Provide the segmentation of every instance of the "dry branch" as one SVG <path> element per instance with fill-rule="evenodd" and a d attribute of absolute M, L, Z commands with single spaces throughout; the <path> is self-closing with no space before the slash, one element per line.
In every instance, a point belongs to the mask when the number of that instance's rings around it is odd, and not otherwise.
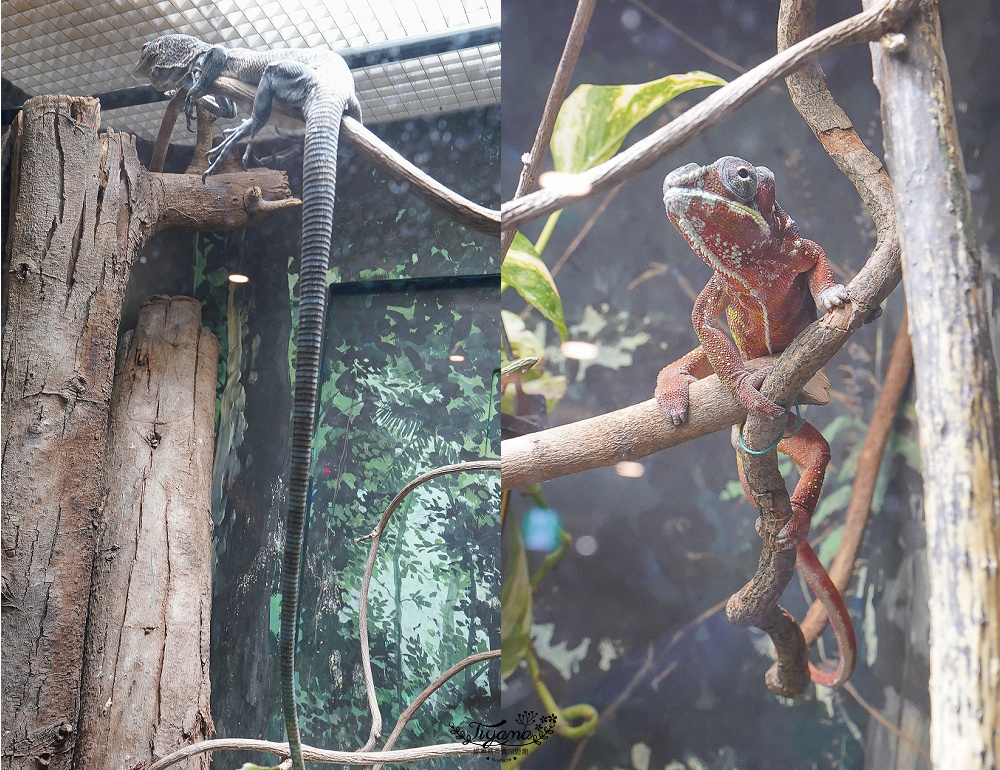
<path fill-rule="evenodd" d="M 359 752 L 324 750 L 305 745 L 301 746 L 303 758 L 307 761 L 347 765 L 371 765 L 379 762 L 407 763 L 445 757 L 455 757 L 482 754 L 500 756 L 500 745 L 486 749 L 479 746 L 456 743 L 410 749 L 405 749 L 382 752 L 371 751 Z M 146 770 L 163 770 L 198 754 L 216 751 L 250 751 L 270 753 L 286 758 L 290 756 L 288 744 L 261 740 L 237 739 L 209 740 L 186 748 L 149 766 Z"/>
<path fill-rule="evenodd" d="M 829 92 L 816 56 L 805 61 L 807 67 L 789 77 L 789 89 L 796 107 L 842 170 L 856 186 L 879 231 L 876 246 L 870 258 L 848 286 L 851 304 L 826 315 L 796 337 L 760 388 L 762 395 L 786 406 L 790 404 L 800 382 L 828 360 L 871 315 L 899 281 L 899 250 L 895 217 L 891 202 L 892 186 L 878 159 L 868 151 Z M 794 696 L 804 691 L 804 638 L 797 626 L 793 635 L 786 627 L 786 619 L 777 617 L 771 607 L 789 582 L 794 559 L 775 549 L 775 539 L 792 514 L 787 488 L 777 466 L 777 453 L 754 454 L 738 449 L 747 484 L 760 515 L 763 548 L 755 577 L 727 603 L 727 613 L 733 621 L 738 610 L 741 623 L 761 626 L 761 622 L 781 629 L 780 639 L 771 634 L 778 652 L 779 665 L 767 674 L 768 687 L 777 693 Z M 810 33 L 815 21 L 815 0 L 785 0 L 781 6 L 778 30 L 779 49 L 787 46 L 786 53 L 802 46 L 794 41 Z M 749 414 L 744 431 L 750 448 L 770 446 L 784 428 L 784 419 L 768 420 Z M 780 648 L 784 642 L 793 645 L 794 651 Z"/>
<path fill-rule="evenodd" d="M 411 192 L 436 211 L 463 226 L 494 236 L 500 236 L 500 213 L 469 201 L 421 170 L 386 144 L 354 118 L 345 115 L 342 122 L 341 135 L 349 140 L 360 154 L 393 179 L 409 185 Z M 230 78 L 219 77 L 207 93 L 231 99 L 247 112 L 251 110 L 256 89 L 251 85 Z M 178 113 L 175 109 L 168 109 L 158 136 L 154 157 L 165 156 L 167 142 Z M 272 108 L 274 115 L 301 122 L 301 111 L 275 101 Z"/>
<path fill-rule="evenodd" d="M 219 346 L 213 334 L 200 326 L 202 304 L 188 297 L 154 296 L 142 301 L 136 329 L 125 334 L 116 371 L 104 482 L 108 492 L 103 512 L 89 607 L 76 765 L 91 770 L 111 770 L 153 760 L 212 734 L 209 712 L 209 643 L 212 561 L 211 482 L 216 380 Z"/>
<path fill-rule="evenodd" d="M 653 399 L 606 414 L 503 441 L 501 455 L 501 485 L 505 492 L 526 484 L 536 483 L 583 471 L 611 465 L 624 460 L 637 460 L 661 450 L 723 429 L 743 420 L 747 414 L 715 374 L 691 384 L 688 420 L 680 425 L 673 425 Z M 801 404 L 826 404 L 829 399 L 829 382 L 823 374 L 803 388 Z M 746 363 L 753 370 L 774 362 L 775 357 L 764 357 Z"/>
<path fill-rule="evenodd" d="M 95 99 L 48 96 L 29 100 L 18 117 L 12 160 L 11 207 L 8 243 L 11 270 L 4 280 L 9 315 L 3 332 L 2 471 L 3 611 L 2 615 L 3 703 L 3 766 L 35 770 L 43 763 L 53 770 L 68 768 L 72 757 L 83 657 L 84 633 L 102 490 L 101 478 L 119 318 L 130 266 L 153 226 L 148 216 L 149 186 L 136 157 L 133 138 L 114 132 L 98 135 L 99 105 Z"/>
<path fill-rule="evenodd" d="M 773 82 L 801 67 L 810 57 L 831 52 L 854 43 L 876 40 L 887 32 L 895 30 L 912 10 L 918 0 L 888 0 L 877 8 L 868 10 L 832 26 L 766 61 L 710 95 L 667 125 L 623 151 L 610 160 L 580 175 L 581 186 L 589 185 L 588 193 L 582 195 L 561 190 L 541 190 L 503 204 L 501 208 L 503 231 L 516 230 L 524 224 L 617 184 L 649 168 L 669 154 L 749 101 Z"/>

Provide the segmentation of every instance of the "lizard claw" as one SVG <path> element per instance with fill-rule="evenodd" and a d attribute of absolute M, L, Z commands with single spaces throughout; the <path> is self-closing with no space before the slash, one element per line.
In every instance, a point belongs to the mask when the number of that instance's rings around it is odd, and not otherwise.
<path fill-rule="evenodd" d="M 797 548 L 798 544 L 806 540 L 810 526 L 810 517 L 805 510 L 793 504 L 791 517 L 784 525 L 775 536 L 774 544 L 775 550 L 782 551 Z M 754 524 L 756 533 L 762 537 L 763 526 L 762 519 L 759 515 Z"/>
<path fill-rule="evenodd" d="M 840 284 L 836 284 L 821 291 L 815 299 L 817 307 L 822 315 L 829 312 L 834 308 L 844 305 L 850 298 L 846 287 Z"/>
<path fill-rule="evenodd" d="M 779 417 L 786 412 L 785 408 L 768 399 L 759 392 L 760 385 L 771 371 L 774 366 L 768 366 L 752 373 L 746 370 L 737 380 L 733 387 L 733 395 L 742 406 L 751 414 L 768 419 L 773 419 Z"/>
<path fill-rule="evenodd" d="M 681 425 L 687 419 L 689 403 L 689 384 L 697 379 L 693 376 L 669 371 L 669 366 L 660 373 L 654 395 L 658 405 L 664 412 L 670 423 L 675 426 Z"/>

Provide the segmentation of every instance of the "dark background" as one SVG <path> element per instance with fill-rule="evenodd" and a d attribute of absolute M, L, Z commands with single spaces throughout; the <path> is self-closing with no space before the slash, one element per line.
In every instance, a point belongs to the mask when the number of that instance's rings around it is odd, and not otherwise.
<path fill-rule="evenodd" d="M 645 458 L 642 479 L 620 478 L 610 467 L 546 483 L 541 492 L 573 538 L 592 537 L 597 551 L 587 557 L 573 549 L 535 593 L 534 621 L 543 679 L 561 707 L 588 702 L 606 715 L 585 747 L 555 738 L 524 764 L 529 768 L 597 767 L 846 768 L 927 767 L 926 761 L 870 717 L 850 693 L 811 689 L 793 705 L 768 693 L 762 678 L 771 661 L 763 634 L 730 626 L 721 611 L 698 623 L 698 616 L 736 590 L 754 573 L 760 546 L 752 526 L 756 513 L 744 499 L 722 500 L 719 494 L 737 475 L 727 431 Z M 586 366 L 559 357 L 553 332 L 534 312 L 525 323 L 548 338 L 551 371 L 570 377 L 569 392 L 549 416 L 549 424 L 567 423 L 650 398 L 658 369 L 698 345 L 690 320 L 693 298 L 711 274 L 669 224 L 662 209 L 661 180 L 672 168 L 733 153 L 775 171 L 778 200 L 807 236 L 821 244 L 846 284 L 874 247 L 873 227 L 852 185 L 841 175 L 793 107 L 781 82 L 649 171 L 629 180 L 556 278 L 572 337 L 601 344 L 603 357 Z M 912 408 L 903 407 L 883 469 L 884 504 L 872 517 L 847 600 L 859 639 L 860 661 L 851 683 L 871 706 L 926 748 L 928 723 L 926 581 L 923 523 Z M 943 3 L 945 41 L 965 160 L 989 276 L 996 286 L 1000 156 L 1000 20 L 995 2 Z M 502 198 L 513 195 L 523 153 L 529 150 L 576 5 L 572 1 L 504 0 Z M 699 68 L 732 81 L 739 73 L 701 53 L 630 2 L 598 2 L 571 85 L 636 83 Z M 882 318 L 859 331 L 826 368 L 835 389 L 831 405 L 810 410 L 809 420 L 822 430 L 839 420 L 824 497 L 851 483 L 852 471 L 844 463 L 863 438 L 903 310 L 901 286 L 886 303 Z M 650 6 L 704 45 L 747 69 L 774 55 L 778 2 L 711 0 L 695 3 L 650 0 Z M 822 59 L 830 89 L 871 151 L 883 158 L 878 100 L 867 47 L 853 46 Z M 605 196 L 601 194 L 564 211 L 543 257 L 551 267 Z M 541 707 L 523 670 L 507 680 L 502 697 L 505 717 Z M 664 124 L 710 91 L 684 93 L 634 129 L 625 146 Z M 861 11 L 860 2 L 820 2 L 818 29 Z M 801 620 L 807 605 L 795 578 L 781 603 Z M 812 534 L 836 533 L 843 507 Z M 628 288 L 654 263 L 666 266 L 664 272 Z M 503 306 L 521 312 L 522 300 L 506 291 Z M 516 513 L 532 507 L 532 499 L 515 494 Z M 544 219 L 525 227 L 527 237 L 537 239 Z M 993 292 L 994 319 L 1000 319 L 1000 292 Z M 825 650 L 837 655 L 827 633 Z"/>

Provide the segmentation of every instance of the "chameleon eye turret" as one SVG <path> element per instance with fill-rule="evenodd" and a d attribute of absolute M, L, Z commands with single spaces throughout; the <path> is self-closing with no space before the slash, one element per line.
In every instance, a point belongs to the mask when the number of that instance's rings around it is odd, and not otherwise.
<path fill-rule="evenodd" d="M 719 175 L 724 186 L 736 199 L 745 204 L 751 203 L 756 196 L 758 182 L 755 166 L 740 158 L 730 156 L 716 161 L 719 166 Z"/>

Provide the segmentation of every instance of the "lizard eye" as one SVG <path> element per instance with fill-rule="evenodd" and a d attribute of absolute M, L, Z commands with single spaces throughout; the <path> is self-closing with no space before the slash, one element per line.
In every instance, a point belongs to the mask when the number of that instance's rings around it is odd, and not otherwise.
<path fill-rule="evenodd" d="M 721 181 L 728 191 L 738 200 L 743 203 L 750 203 L 756 195 L 758 183 L 756 171 L 753 165 L 744 160 L 731 156 L 723 160 L 719 170 Z"/>

